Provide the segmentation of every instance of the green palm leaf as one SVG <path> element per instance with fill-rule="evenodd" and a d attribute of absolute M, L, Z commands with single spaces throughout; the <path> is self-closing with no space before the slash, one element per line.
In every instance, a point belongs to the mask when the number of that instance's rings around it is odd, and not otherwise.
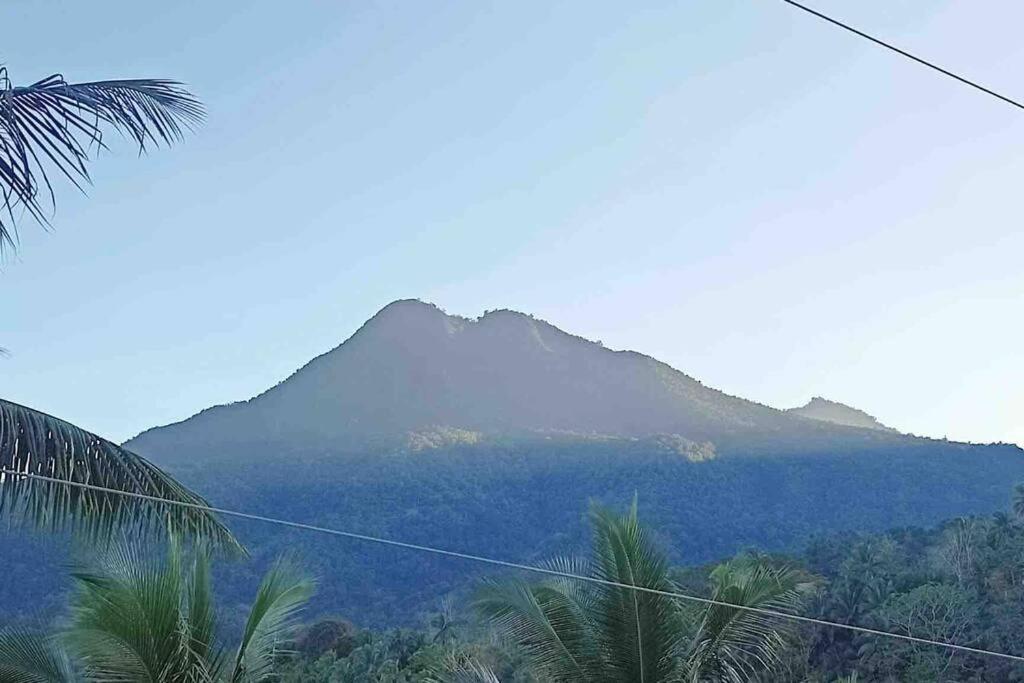
<path fill-rule="evenodd" d="M 0 683 L 73 683 L 78 680 L 67 655 L 55 640 L 37 632 L 23 629 L 9 629 L 0 632 Z"/>
<path fill-rule="evenodd" d="M 757 673 L 770 670 L 777 664 L 792 625 L 770 615 L 717 604 L 707 606 L 688 659 L 690 681 L 725 681 L 739 683 L 754 679 Z M 713 600 L 729 604 L 794 614 L 812 585 L 800 573 L 790 568 L 777 568 L 755 558 L 742 558 L 718 566 L 712 573 Z"/>
<path fill-rule="evenodd" d="M 275 564 L 263 579 L 248 618 L 237 654 L 231 679 L 232 683 L 255 683 L 266 680 L 274 671 L 277 659 L 283 654 L 288 653 L 288 638 L 296 625 L 298 613 L 313 594 L 315 586 L 312 580 L 299 573 L 290 560 L 282 559 Z"/>
<path fill-rule="evenodd" d="M 1024 483 L 1018 483 L 1013 487 L 1012 502 L 1012 511 L 1017 520 L 1024 520 Z"/>
<path fill-rule="evenodd" d="M 424 679 L 424 683 L 502 683 L 492 669 L 470 655 L 456 652 L 452 652 L 445 657 L 437 671 L 429 672 Z"/>
<path fill-rule="evenodd" d="M 91 490 L 0 472 L 0 512 L 54 531 L 68 530 L 94 538 L 110 538 L 115 530 L 149 533 L 160 530 L 188 538 L 205 539 L 217 546 L 233 550 L 242 549 L 229 531 L 212 513 L 204 509 L 206 502 L 143 458 L 113 443 L 49 415 L 0 399 L 0 469 L 41 476 L 153 497 L 160 500 L 134 498 L 109 492 Z"/>
<path fill-rule="evenodd" d="M 199 123 L 204 115 L 202 104 L 177 81 L 158 79 L 116 80 L 69 84 L 59 75 L 54 75 L 28 86 L 13 87 L 4 68 L 0 67 L 0 190 L 3 194 L 0 215 L 0 248 L 15 245 L 14 209 L 19 206 L 43 225 L 48 224 L 41 197 L 48 197 L 51 206 L 54 198 L 49 172 L 56 171 L 78 187 L 89 180 L 87 165 L 91 149 L 104 147 L 103 132 L 106 127 L 120 131 L 145 150 L 148 144 L 172 143 L 181 139 L 185 130 Z"/>
<path fill-rule="evenodd" d="M 589 616 L 572 594 L 555 585 L 532 586 L 518 580 L 486 581 L 478 590 L 474 604 L 477 611 L 520 647 L 529 658 L 535 669 L 558 681 L 592 681 L 600 672 L 600 659 L 597 652 L 592 630 L 587 622 Z"/>
<path fill-rule="evenodd" d="M 600 647 L 606 653 L 605 680 L 626 680 L 650 683 L 667 679 L 674 666 L 673 657 L 682 638 L 672 597 L 608 585 L 599 585 L 596 616 L 599 626 L 597 633 Z M 664 591 L 672 590 L 668 575 L 668 559 L 655 548 L 646 531 L 638 520 L 635 500 L 628 514 L 618 517 L 601 508 L 593 508 L 590 520 L 594 529 L 595 577 L 603 581 Z"/>
<path fill-rule="evenodd" d="M 638 521 L 635 503 L 627 515 L 617 516 L 595 506 L 590 515 L 594 530 L 593 557 L 589 562 L 565 559 L 549 563 L 547 567 L 558 572 L 595 578 L 599 583 L 560 578 L 535 586 L 519 581 L 486 582 L 477 593 L 475 607 L 483 616 L 522 648 L 537 670 L 557 681 L 641 681 L 648 683 L 669 680 L 674 671 L 676 654 L 684 631 L 672 598 L 625 587 L 636 586 L 670 591 L 667 560 L 656 548 Z"/>
<path fill-rule="evenodd" d="M 98 569 L 75 572 L 77 591 L 73 602 L 71 626 L 66 637 L 70 649 L 78 655 L 90 680 L 111 681 L 211 681 L 206 660 L 193 650 L 183 606 L 190 579 L 184 569 L 179 544 L 172 541 L 162 567 L 135 545 L 123 546 L 106 556 Z"/>

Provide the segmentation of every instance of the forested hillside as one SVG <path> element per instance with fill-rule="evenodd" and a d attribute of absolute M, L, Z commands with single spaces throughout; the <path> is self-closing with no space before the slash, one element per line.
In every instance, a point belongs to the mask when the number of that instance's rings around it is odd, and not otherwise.
<path fill-rule="evenodd" d="M 520 313 L 497 311 L 475 320 L 454 317 L 419 301 L 390 304 L 340 347 L 316 359 L 282 383 L 249 401 L 213 408 L 179 424 L 147 431 L 126 445 L 161 465 L 217 506 L 516 561 L 530 561 L 583 547 L 585 535 L 581 513 L 592 500 L 616 502 L 638 496 L 646 516 L 677 563 L 703 563 L 752 547 L 768 551 L 792 551 L 817 534 L 931 524 L 950 517 L 1005 508 L 1009 483 L 1024 480 L 1024 452 L 1012 445 L 972 445 L 906 436 L 890 430 L 836 424 L 834 419 L 870 419 L 845 405 L 811 402 L 829 410 L 806 417 L 723 394 L 651 358 L 633 352 L 615 352 Z M 408 624 L 447 592 L 460 590 L 480 569 L 463 563 L 236 520 L 233 524 L 257 560 L 225 571 L 224 597 L 242 606 L 271 557 L 296 550 L 325 581 L 315 608 L 342 612 L 367 625 Z M 6 577 L 24 587 L 1 607 L 18 613 L 60 604 L 57 572 L 18 563 Z M 20 541 L 7 544 L 12 553 L 28 552 Z"/>
<path fill-rule="evenodd" d="M 750 547 L 768 551 L 796 551 L 812 536 L 838 531 L 878 531 L 902 525 L 929 525 L 950 517 L 1006 508 L 1011 482 L 1024 481 L 1024 457 L 1012 446 L 971 447 L 949 444 L 838 454 L 695 459 L 666 446 L 647 442 L 538 440 L 350 456 L 278 451 L 277 462 L 235 466 L 195 463 L 173 467 L 173 473 L 218 506 L 517 561 L 532 561 L 585 546 L 586 534 L 582 514 L 591 499 L 615 503 L 637 496 L 647 519 L 677 563 L 704 563 Z M 319 610 L 343 613 L 363 624 L 381 626 L 409 623 L 449 591 L 458 591 L 482 571 L 470 564 L 240 520 L 230 520 L 256 560 L 225 570 L 224 598 L 243 605 L 267 563 L 281 552 L 295 550 L 324 581 L 315 607 Z M 24 588 L 4 602 L 4 609 L 28 610 L 57 586 L 59 555 L 38 566 L 18 563 L 7 577 Z M 228 454 L 242 460 L 244 451 Z"/>
<path fill-rule="evenodd" d="M 789 554 L 746 553 L 732 560 L 734 564 L 751 559 L 781 569 L 794 571 L 813 588 L 801 599 L 797 613 L 837 623 L 854 625 L 1008 654 L 1024 654 L 1024 588 L 1020 582 L 1024 564 L 1024 526 L 1011 515 L 1001 512 L 991 515 L 952 519 L 931 528 L 907 527 L 876 534 L 843 534 L 817 538 L 800 551 Z M 519 647 L 489 637 L 472 605 L 474 587 L 468 588 L 462 601 L 440 602 L 411 629 L 364 629 L 341 616 L 312 623 L 298 636 L 299 657 L 287 670 L 285 681 L 353 683 L 382 675 L 395 682 L 427 680 L 423 673 L 450 651 L 474 656 L 507 683 L 536 681 Z M 820 683 L 851 680 L 914 683 L 941 681 L 1018 681 L 1024 679 L 1024 665 L 1004 658 L 968 653 L 806 623 L 788 631 L 775 661 L 760 679 L 783 683 Z M 675 590 L 710 598 L 718 562 L 696 567 L 675 567 L 672 572 Z"/>

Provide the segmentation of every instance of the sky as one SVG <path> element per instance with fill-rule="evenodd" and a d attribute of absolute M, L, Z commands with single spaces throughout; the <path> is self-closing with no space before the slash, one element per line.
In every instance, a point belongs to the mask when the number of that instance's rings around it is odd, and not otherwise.
<path fill-rule="evenodd" d="M 22 221 L 20 250 L 0 267 L 0 344 L 11 352 L 0 364 L 0 396 L 55 414 L 117 441 L 212 405 L 252 397 L 341 342 L 390 300 L 416 297 L 471 318 L 496 307 L 527 311 L 573 333 L 654 356 L 712 386 L 777 407 L 798 406 L 816 394 L 853 405 L 906 432 L 961 440 L 1024 442 L 1024 235 L 1020 212 L 1024 171 L 1024 113 L 773 0 L 676 0 L 672 2 L 339 2 L 160 3 L 9 0 L 0 6 L 5 35 L 0 60 L 20 85 L 60 71 L 70 82 L 125 77 L 171 77 L 187 82 L 208 108 L 207 123 L 183 144 L 141 157 L 125 142 L 98 157 L 87 196 L 61 187 L 50 233 Z M 1021 3 L 920 0 L 814 0 L 814 6 L 1009 95 L 1024 98 Z"/>

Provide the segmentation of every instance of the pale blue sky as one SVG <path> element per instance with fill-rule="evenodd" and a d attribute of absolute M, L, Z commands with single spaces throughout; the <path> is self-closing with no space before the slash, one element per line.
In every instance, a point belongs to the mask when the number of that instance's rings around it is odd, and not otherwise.
<path fill-rule="evenodd" d="M 0 341 L 13 355 L 0 363 L 0 395 L 46 410 L 116 439 L 264 389 L 350 335 L 363 320 L 394 298 L 419 297 L 464 316 L 503 306 L 531 312 L 572 332 L 656 356 L 712 385 L 780 408 L 819 394 L 859 406 L 903 431 L 970 440 L 1024 442 L 1024 231 L 1021 226 L 1024 114 L 771 0 L 684 0 L 630 4 L 582 2 L 406 2 L 96 3 L 14 0 L 0 6 L 5 38 L 0 57 L 18 83 L 61 71 L 71 80 L 153 76 L 185 79 L 209 107 L 209 123 L 184 145 L 139 159 L 125 144 L 98 159 L 88 198 L 62 191 L 53 234 L 23 222 L 20 256 L 1 271 Z M 1015 2 L 861 1 L 816 0 L 814 5 L 1017 97 L 1024 97 L 1024 48 L 1018 39 L 1024 6 Z"/>

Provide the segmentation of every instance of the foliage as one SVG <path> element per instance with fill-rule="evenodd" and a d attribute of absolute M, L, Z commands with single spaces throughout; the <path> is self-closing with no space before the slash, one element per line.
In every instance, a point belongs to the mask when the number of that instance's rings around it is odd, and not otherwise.
<path fill-rule="evenodd" d="M 152 532 L 158 530 L 205 541 L 234 550 L 241 548 L 227 528 L 206 507 L 206 502 L 140 456 L 111 442 L 49 415 L 0 399 L 0 469 L 127 492 L 135 497 L 71 486 L 0 472 L 0 514 L 28 521 L 54 532 L 68 530 L 80 533 L 92 539 L 107 539 L 116 531 Z"/>
<path fill-rule="evenodd" d="M 721 604 L 738 605 L 791 614 L 797 614 L 813 584 L 808 578 L 789 566 L 776 567 L 760 558 L 745 556 L 719 565 L 711 572 L 712 598 L 716 604 L 709 604 L 703 611 L 702 619 L 688 656 L 689 678 L 694 681 L 751 681 L 762 672 L 775 670 L 781 664 L 781 654 L 785 651 L 792 623 L 764 613 L 739 609 Z"/>
<path fill-rule="evenodd" d="M 277 669 L 293 629 L 298 612 L 312 594 L 313 582 L 299 574 L 291 563 L 282 560 L 263 578 L 236 652 L 231 655 L 218 638 L 208 553 L 202 548 L 195 549 L 189 562 L 177 542 L 172 541 L 163 561 L 157 564 L 146 557 L 147 550 L 128 544 L 106 555 L 101 567 L 77 570 L 74 574 L 76 586 L 67 627 L 49 639 L 27 631 L 7 631 L 0 639 L 0 654 L 16 655 L 17 668 L 9 671 L 0 666 L 0 683 L 15 683 L 33 681 L 157 681 L 254 683 L 267 680 Z"/>
<path fill-rule="evenodd" d="M 21 206 L 36 220 L 44 225 L 48 222 L 41 198 L 48 195 L 52 204 L 54 196 L 49 173 L 55 170 L 77 187 L 90 180 L 87 165 L 90 149 L 104 148 L 103 131 L 108 127 L 124 134 L 144 150 L 148 144 L 172 143 L 182 138 L 184 130 L 198 124 L 203 118 L 202 104 L 178 82 L 164 79 L 114 80 L 72 84 L 55 74 L 28 86 L 13 86 L 4 68 L 0 66 L 0 190 L 3 196 L 0 208 L 0 251 L 16 244 L 14 208 Z"/>
<path fill-rule="evenodd" d="M 4 67 L 0 66 L 0 253 L 16 246 L 15 209 L 21 208 L 42 225 L 49 225 L 43 201 L 55 202 L 49 173 L 56 171 L 78 187 L 89 180 L 87 164 L 91 150 L 104 148 L 103 131 L 109 127 L 129 137 L 144 151 L 148 145 L 170 144 L 181 139 L 184 131 L 203 120 L 202 104 L 177 81 L 158 79 L 117 80 L 70 84 L 57 74 L 27 86 L 13 86 Z M 155 497 L 192 505 L 204 505 L 203 501 L 144 459 L 127 450 L 58 419 L 0 399 L 0 468 L 121 490 L 137 495 L 128 497 L 68 487 L 0 472 L 0 511 L 31 520 L 50 529 L 84 531 L 92 538 L 109 535 L 115 528 L 151 531 L 154 527 L 239 549 L 232 535 L 206 510 L 154 501 Z"/>
<path fill-rule="evenodd" d="M 745 557 L 717 567 L 711 576 L 711 599 L 719 604 L 706 604 L 696 613 L 673 597 L 667 558 L 655 548 L 644 528 L 639 523 L 635 504 L 625 516 L 617 517 L 598 507 L 590 514 L 594 533 L 592 557 L 589 561 L 556 560 L 551 567 L 564 573 L 591 576 L 593 583 L 563 577 L 535 586 L 518 580 L 488 582 L 476 598 L 476 607 L 486 618 L 524 650 L 535 669 L 556 681 L 671 681 L 682 677 L 694 681 L 744 681 L 776 667 L 785 644 L 786 625 L 764 614 L 719 603 L 766 610 L 796 610 L 806 585 L 792 569 L 771 567 L 757 558 Z M 650 591 L 637 591 L 626 586 L 642 586 Z"/>
<path fill-rule="evenodd" d="M 846 534 L 817 538 L 799 557 L 742 554 L 722 564 L 672 568 L 662 580 L 679 591 L 731 603 L 746 601 L 782 611 L 794 611 L 819 618 L 1008 653 L 1024 653 L 1024 527 L 1011 523 L 1004 513 L 987 517 L 957 518 L 934 529 L 904 528 L 877 535 Z M 676 605 L 681 633 L 672 675 L 698 681 L 777 681 L 781 683 L 845 683 L 855 681 L 1024 681 L 1024 668 L 1011 661 L 811 624 L 796 626 L 782 620 L 762 621 L 761 616 L 721 606 L 699 608 Z M 496 660 L 495 652 L 525 654 L 525 668 L 492 667 L 500 681 L 526 680 L 561 681 L 588 680 L 639 681 L 632 673 L 591 677 L 615 652 L 601 653 L 597 629 L 613 630 L 618 622 L 594 617 L 595 610 L 620 603 L 600 603 L 600 591 L 557 578 L 539 585 L 515 580 L 490 583 L 476 599 L 506 638 L 496 642 L 480 632 L 463 629 L 444 647 L 433 641 L 434 628 L 401 636 L 364 632 L 366 652 L 353 658 L 333 656 L 294 665 L 308 672 L 319 666 L 322 677 L 289 679 L 323 681 L 369 680 L 407 682 L 433 679 L 413 662 L 436 664 L 475 647 L 486 664 Z M 956 551 L 956 556 L 972 558 L 967 573 L 949 562 L 950 543 L 973 545 Z M 552 563 L 571 572 L 593 571 L 594 560 Z M 607 544 L 616 535 L 599 531 L 604 521 L 595 521 L 594 544 Z M 744 645 L 745 620 L 750 618 L 757 637 Z M 596 657 L 596 662 L 574 669 L 568 653 L 580 661 Z M 339 671 L 358 671 L 367 678 L 339 678 Z M 412 654 L 396 643 L 416 643 Z M 612 521 L 628 527 L 629 516 Z M 612 565 L 622 569 L 634 564 Z"/>

